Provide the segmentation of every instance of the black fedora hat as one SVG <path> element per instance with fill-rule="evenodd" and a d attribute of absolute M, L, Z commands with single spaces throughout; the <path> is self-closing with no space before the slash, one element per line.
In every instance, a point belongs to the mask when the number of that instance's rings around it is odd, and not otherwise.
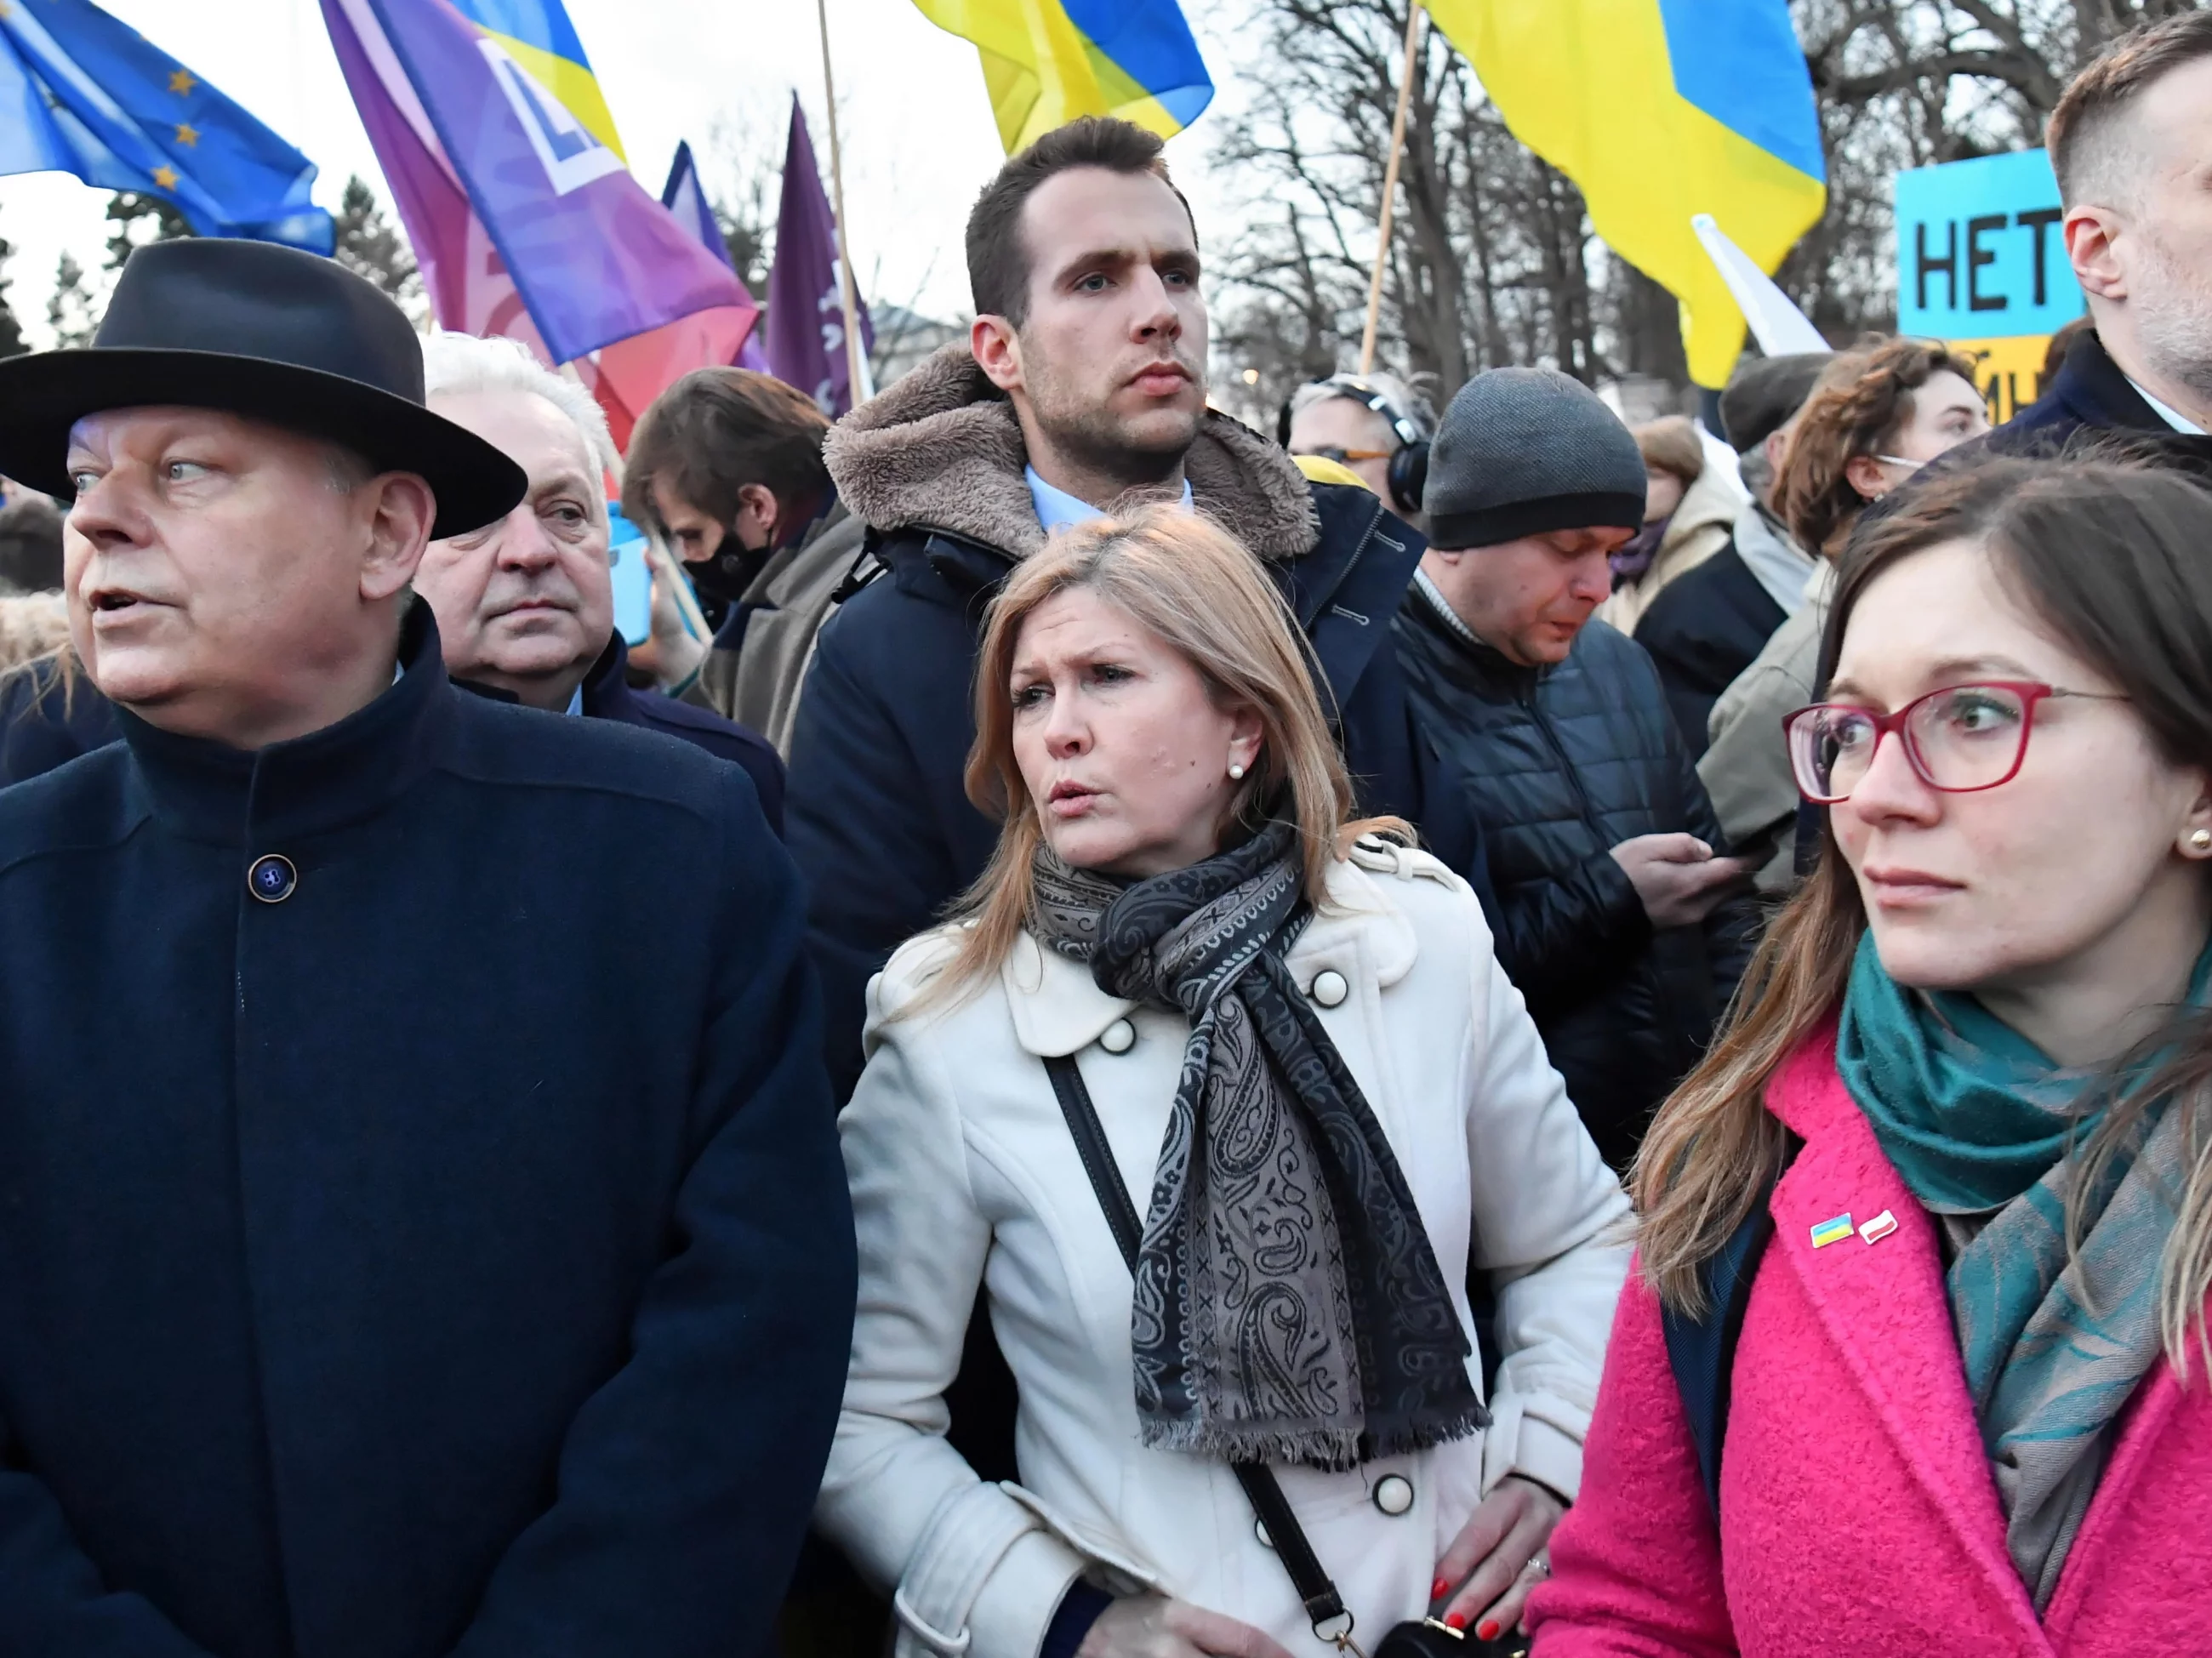
<path fill-rule="evenodd" d="M 428 482 L 436 498 L 436 537 L 465 533 L 503 517 L 526 493 L 526 474 L 500 449 L 426 409 L 421 344 L 403 311 L 374 285 L 331 260 L 270 243 L 198 237 L 149 244 L 126 262 L 92 346 L 0 359 L 0 473 L 65 501 L 74 493 L 65 467 L 70 427 L 87 415 L 129 407 L 177 405 L 232 412 L 343 444 L 380 470 L 417 473 Z"/>

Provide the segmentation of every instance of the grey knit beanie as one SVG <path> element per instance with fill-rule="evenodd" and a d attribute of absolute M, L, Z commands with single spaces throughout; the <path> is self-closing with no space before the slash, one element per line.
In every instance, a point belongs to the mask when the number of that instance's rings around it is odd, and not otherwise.
<path fill-rule="evenodd" d="M 1635 439 L 1595 392 L 1565 374 L 1548 368 L 1503 367 L 1484 372 L 1463 386 L 1450 402 L 1433 441 L 1423 501 L 1431 545 L 1447 550 L 1487 546 L 1555 531 L 1614 526 L 1634 531 L 1643 524 L 1646 495 L 1645 468 Z"/>

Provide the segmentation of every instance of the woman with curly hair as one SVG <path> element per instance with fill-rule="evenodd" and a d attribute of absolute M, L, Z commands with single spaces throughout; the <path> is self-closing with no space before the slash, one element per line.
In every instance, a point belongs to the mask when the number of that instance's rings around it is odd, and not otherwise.
<path fill-rule="evenodd" d="M 1782 624 L 1754 661 L 1716 703 L 1710 722 L 1711 744 L 1698 768 L 1730 845 L 1764 854 L 1757 884 L 1760 892 L 1778 896 L 1795 883 L 1796 793 L 1778 730 L 1781 716 L 1813 698 L 1819 641 L 1835 578 L 1833 562 L 1862 512 L 1929 462 L 1990 429 L 1984 404 L 1972 381 L 1972 364 L 1934 342 L 1896 337 L 1841 355 L 1825 373 L 1801 416 L 1777 478 L 1775 507 L 1799 545 L 1820 556 L 1805 604 Z"/>

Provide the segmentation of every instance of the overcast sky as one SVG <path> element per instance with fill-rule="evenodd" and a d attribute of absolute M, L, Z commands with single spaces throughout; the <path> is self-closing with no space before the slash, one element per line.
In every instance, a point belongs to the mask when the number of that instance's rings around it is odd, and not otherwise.
<path fill-rule="evenodd" d="M 830 0 L 830 32 L 844 130 L 847 196 L 857 270 L 877 296 L 949 317 L 968 307 L 960 234 L 969 203 L 1002 158 L 974 47 L 933 26 L 909 0 Z M 704 152 L 716 127 L 769 144 L 779 165 L 788 96 L 795 87 L 806 106 L 828 185 L 819 41 L 811 0 L 567 0 L 568 9 L 599 78 L 636 177 L 657 197 L 679 139 Z M 320 167 L 315 199 L 334 210 L 348 174 L 359 172 L 389 204 L 389 195 L 331 48 L 316 0 L 100 0 L 101 4 L 277 131 Z M 104 258 L 106 195 L 64 175 L 0 176 L 0 234 L 15 245 L 7 297 L 33 345 L 50 343 L 45 311 L 58 255 L 66 249 L 93 271 Z M 1212 194 L 1204 173 L 1211 115 L 1170 144 L 1170 158 L 1206 226 Z M 1189 6 L 1218 86 L 1230 79 L 1224 49 Z"/>

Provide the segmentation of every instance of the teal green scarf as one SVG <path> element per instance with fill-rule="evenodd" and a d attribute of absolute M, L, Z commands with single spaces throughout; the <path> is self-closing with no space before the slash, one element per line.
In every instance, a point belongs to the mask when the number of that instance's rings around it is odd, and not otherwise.
<path fill-rule="evenodd" d="M 2008 1548 L 2039 1611 L 2048 1603 L 2110 1448 L 2111 1424 L 2160 1353 L 2156 1272 L 2185 1181 L 2184 1113 L 2154 1109 L 2083 1202 L 2083 1247 L 2069 1263 L 2063 1227 L 2073 1162 L 2067 1157 L 2102 1121 L 2105 1093 L 2083 1100 L 2103 1071 L 2062 1067 L 1966 994 L 1906 993 L 1882 969 L 1870 932 L 1860 939 L 1837 1036 L 1837 1069 L 1899 1173 L 1923 1205 L 1940 1216 L 1988 1218 L 1954 1259 L 1946 1283 L 1968 1384 L 2008 1521 Z M 2203 1006 L 2212 973 L 2212 946 L 2192 972 L 2190 1000 Z"/>

